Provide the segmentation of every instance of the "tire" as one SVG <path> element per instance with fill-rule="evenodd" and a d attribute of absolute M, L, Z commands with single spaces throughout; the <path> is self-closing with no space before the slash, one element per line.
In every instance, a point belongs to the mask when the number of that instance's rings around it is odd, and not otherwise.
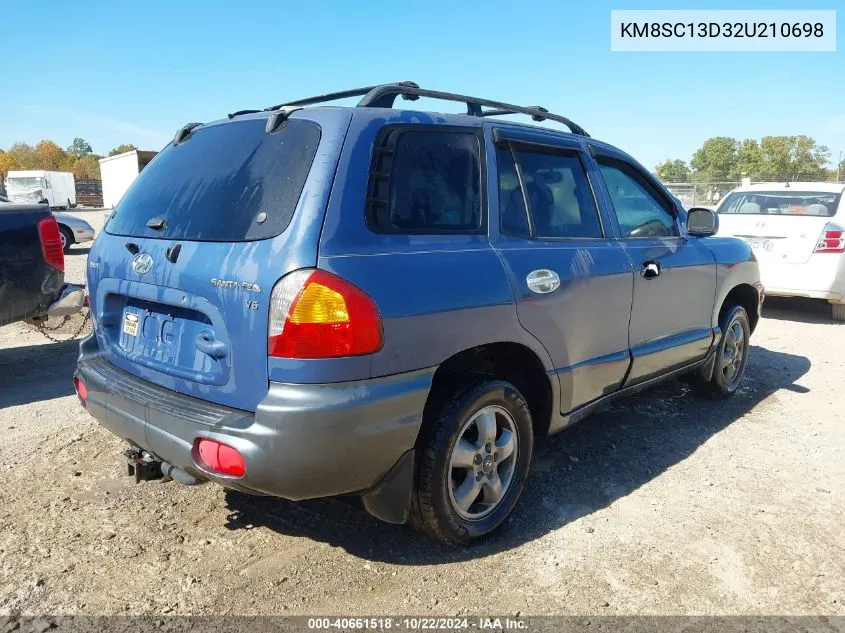
<path fill-rule="evenodd" d="M 70 248 L 74 242 L 73 236 L 70 230 L 63 226 L 59 226 L 62 242 L 63 252 L 67 254 L 70 250 Z"/>
<path fill-rule="evenodd" d="M 531 416 L 524 398 L 515 386 L 505 381 L 485 378 L 473 382 L 469 388 L 457 389 L 424 426 L 418 445 L 418 455 L 409 521 L 414 527 L 433 538 L 454 545 L 465 545 L 492 533 L 510 516 L 520 497 L 529 469 L 533 448 L 533 432 Z M 495 430 L 496 439 L 492 441 L 491 429 Z M 509 445 L 512 449 L 507 455 L 503 454 Z"/>
<path fill-rule="evenodd" d="M 832 319 L 835 321 L 845 321 L 845 303 L 839 303 L 837 304 L 831 304 L 832 312 Z"/>
<path fill-rule="evenodd" d="M 751 330 L 747 311 L 739 305 L 728 308 L 719 324 L 723 333 L 716 352 L 716 358 L 712 378 L 708 381 L 699 380 L 695 382 L 699 390 L 709 397 L 720 399 L 726 399 L 734 395 L 742 382 L 747 364 Z M 741 331 L 741 340 L 738 346 L 734 344 Z"/>

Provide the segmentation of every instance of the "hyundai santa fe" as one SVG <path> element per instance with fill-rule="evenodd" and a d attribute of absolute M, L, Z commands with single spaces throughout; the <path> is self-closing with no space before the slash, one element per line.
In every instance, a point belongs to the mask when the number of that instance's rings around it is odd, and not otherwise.
<path fill-rule="evenodd" d="M 359 494 L 366 510 L 386 522 L 411 523 L 431 537 L 462 545 L 496 530 L 516 507 L 529 471 L 535 438 L 565 429 L 611 399 L 684 375 L 710 396 L 729 397 L 740 386 L 764 295 L 755 256 L 746 241 L 717 235 L 717 217 L 710 209 L 686 209 L 630 155 L 592 138 L 575 122 L 546 110 L 433 90 L 405 82 L 344 91 L 232 114 L 211 123 L 185 125 L 131 185 L 91 249 L 87 273 L 94 333 L 82 342 L 74 382 L 82 404 L 103 426 L 128 442 L 129 471 L 140 479 L 164 476 L 188 484 L 210 481 L 241 492 L 297 499 Z M 412 102 L 421 97 L 466 105 L 466 113 L 448 114 L 396 107 L 396 98 Z M 511 113 L 564 125 L 567 131 L 506 120 Z M 355 107 L 332 106 L 332 100 L 360 96 Z"/>

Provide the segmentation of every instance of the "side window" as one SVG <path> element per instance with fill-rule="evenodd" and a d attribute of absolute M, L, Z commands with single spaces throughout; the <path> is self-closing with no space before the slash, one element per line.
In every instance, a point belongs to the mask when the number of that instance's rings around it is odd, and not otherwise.
<path fill-rule="evenodd" d="M 530 236 L 530 230 L 522 192 L 512 152 L 510 147 L 498 147 L 497 153 L 498 187 L 499 193 L 500 225 L 502 232 L 512 235 L 526 237 Z"/>
<path fill-rule="evenodd" d="M 503 231 L 511 234 L 526 235 L 530 234 L 538 238 L 602 238 L 602 231 L 596 207 L 583 166 L 577 154 L 529 150 L 520 148 L 507 149 L 498 149 L 499 185 L 500 207 Z M 528 218 L 525 212 L 525 199 L 528 203 Z M 518 173 L 514 165 L 514 157 L 519 169 Z M 521 177 L 522 191 L 517 173 Z"/>
<path fill-rule="evenodd" d="M 672 214 L 666 206 L 650 189 L 648 185 L 637 176 L 633 168 L 614 162 L 600 162 L 600 170 L 610 195 L 612 203 L 623 237 L 657 237 L 678 236 L 679 234 Z"/>
<path fill-rule="evenodd" d="M 377 232 L 430 234 L 447 233 L 476 233 L 482 228 L 482 187 L 479 137 L 474 134 L 441 130 L 409 130 L 400 128 L 389 131 L 376 150 L 371 174 L 368 210 L 368 225 Z"/>

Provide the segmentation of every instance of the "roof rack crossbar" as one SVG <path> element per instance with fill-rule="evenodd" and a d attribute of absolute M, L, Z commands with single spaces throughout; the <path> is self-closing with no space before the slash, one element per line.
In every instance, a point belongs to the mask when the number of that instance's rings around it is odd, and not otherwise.
<path fill-rule="evenodd" d="M 522 114 L 530 116 L 535 121 L 555 121 L 567 126 L 573 134 L 589 137 L 589 135 L 583 128 L 566 117 L 551 112 L 540 106 L 527 107 L 476 97 L 447 92 L 423 89 L 413 82 L 408 81 L 364 87 L 324 94 L 288 102 L 265 108 L 265 111 L 275 111 L 287 106 L 308 106 L 353 97 L 362 97 L 357 104 L 358 107 L 373 107 L 392 108 L 396 97 L 400 96 L 407 100 L 416 100 L 423 97 L 467 104 L 467 115 L 482 117 L 510 114 Z M 482 106 L 489 109 L 483 111 Z"/>
<path fill-rule="evenodd" d="M 567 118 L 550 112 L 544 108 L 520 106 L 492 100 L 453 93 L 423 89 L 405 84 L 385 84 L 375 87 L 358 102 L 358 107 L 392 107 L 395 97 L 400 95 L 404 98 L 414 98 L 423 97 L 463 103 L 467 104 L 469 114 L 477 116 L 481 106 L 492 108 L 494 112 L 500 109 L 500 114 L 524 114 L 530 116 L 535 120 L 552 120 L 566 125 L 574 134 L 589 137 L 588 133 L 580 126 Z"/>

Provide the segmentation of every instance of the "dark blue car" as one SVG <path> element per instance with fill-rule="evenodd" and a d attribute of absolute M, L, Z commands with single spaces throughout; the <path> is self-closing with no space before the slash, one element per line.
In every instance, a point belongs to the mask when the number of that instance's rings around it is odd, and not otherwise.
<path fill-rule="evenodd" d="M 94 333 L 82 343 L 75 383 L 83 404 L 105 427 L 129 442 L 130 471 L 140 478 L 165 476 L 188 484 L 211 481 L 239 491 L 296 500 L 345 494 L 360 494 L 367 511 L 388 522 L 412 524 L 443 541 L 463 544 L 493 531 L 517 505 L 529 469 L 535 437 L 562 430 L 612 398 L 685 374 L 710 395 L 730 397 L 740 385 L 763 298 L 757 263 L 744 241 L 716 236 L 716 216 L 707 209 L 684 210 L 657 180 L 627 154 L 594 139 L 572 121 L 548 111 L 420 88 L 403 82 L 336 93 L 184 127 L 132 184 L 90 252 L 88 274 Z M 466 104 L 466 115 L 393 108 L 396 97 L 427 97 Z M 569 126 L 567 132 L 506 121 L 515 112 Z M 351 95 L 362 97 L 356 108 L 317 105 Z"/>

